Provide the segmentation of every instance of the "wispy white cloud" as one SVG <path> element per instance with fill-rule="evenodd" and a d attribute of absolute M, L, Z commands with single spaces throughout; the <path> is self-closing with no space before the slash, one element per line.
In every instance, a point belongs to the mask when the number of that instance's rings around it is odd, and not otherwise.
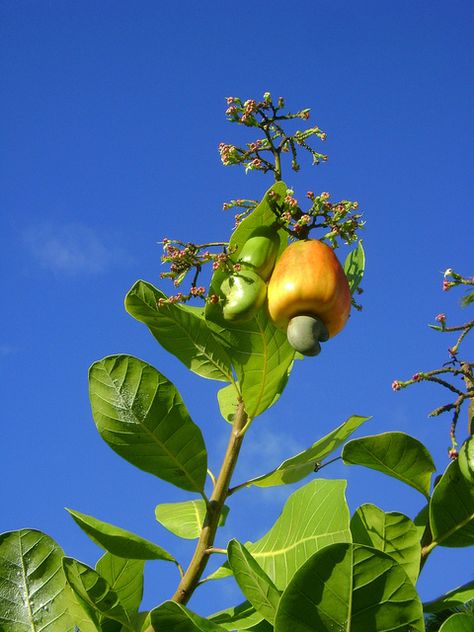
<path fill-rule="evenodd" d="M 48 223 L 29 227 L 23 234 L 24 242 L 32 255 L 43 268 L 58 273 L 69 275 L 102 273 L 112 265 L 124 260 L 124 253 L 112 243 L 105 243 L 93 229 L 81 223 L 53 224 Z"/>

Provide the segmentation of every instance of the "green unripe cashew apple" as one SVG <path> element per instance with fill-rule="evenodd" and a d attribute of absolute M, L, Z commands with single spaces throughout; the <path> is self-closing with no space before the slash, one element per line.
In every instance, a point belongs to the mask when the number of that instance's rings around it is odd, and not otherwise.
<path fill-rule="evenodd" d="M 232 275 L 225 279 L 221 286 L 221 290 L 225 296 L 225 300 L 223 308 L 223 315 L 225 320 L 241 322 L 252 318 L 264 303 L 266 298 L 267 288 L 265 281 L 256 273 L 251 270 L 242 269 L 241 271 Z"/>
<path fill-rule="evenodd" d="M 238 261 L 240 264 L 251 269 L 257 273 L 264 281 L 268 281 L 274 267 L 280 244 L 278 233 L 272 228 L 265 225 L 254 230 L 250 237 L 243 246 Z"/>
<path fill-rule="evenodd" d="M 280 244 L 278 233 L 272 227 L 260 227 L 254 230 L 243 246 L 237 261 L 241 269 L 224 280 L 221 286 L 221 290 L 225 297 L 223 312 L 224 319 L 233 322 L 244 322 L 253 318 L 265 302 L 267 291 L 267 281 L 274 267 Z"/>
<path fill-rule="evenodd" d="M 268 285 L 268 309 L 270 317 L 276 326 L 287 331 L 288 340 L 291 346 L 304 355 L 318 355 L 321 343 L 334 336 L 342 330 L 349 316 L 351 304 L 351 295 L 346 275 L 332 248 L 317 240 L 306 239 L 295 242 L 288 246 L 276 264 Z"/>

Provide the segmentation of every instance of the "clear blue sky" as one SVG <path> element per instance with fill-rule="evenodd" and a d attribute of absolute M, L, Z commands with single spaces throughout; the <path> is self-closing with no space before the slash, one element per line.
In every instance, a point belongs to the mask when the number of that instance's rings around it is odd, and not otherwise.
<path fill-rule="evenodd" d="M 289 108 L 312 107 L 312 120 L 328 133 L 329 162 L 312 170 L 306 162 L 300 175 L 286 172 L 286 180 L 301 196 L 309 189 L 359 201 L 367 220 L 364 239 L 368 257 L 363 313 L 354 315 L 344 332 L 324 347 L 322 355 L 299 364 L 280 403 L 254 423 L 234 481 L 270 470 L 354 413 L 374 416 L 365 433 L 402 430 L 428 443 L 441 472 L 447 464 L 449 417 L 427 420 L 427 411 L 447 401 L 446 392 L 424 385 L 394 394 L 390 382 L 442 364 L 452 340 L 427 329 L 437 313 L 446 312 L 460 322 L 457 295 L 441 293 L 442 273 L 449 266 L 467 275 L 473 274 L 473 196 L 474 8 L 471 0 L 412 2 L 318 0 L 260 3 L 52 0 L 0 0 L 1 156 L 0 219 L 2 298 L 0 345 L 2 388 L 1 530 L 35 527 L 48 532 L 73 556 L 93 565 L 100 553 L 63 510 L 64 505 L 121 526 L 158 542 L 185 563 L 192 549 L 169 534 L 153 520 L 155 504 L 190 497 L 121 461 L 100 438 L 91 419 L 87 393 L 87 368 L 94 360 L 115 352 L 131 353 L 154 364 L 178 386 L 195 421 L 201 424 L 216 470 L 229 428 L 219 416 L 215 395 L 218 385 L 191 375 L 123 311 L 123 295 L 138 277 L 159 284 L 161 247 L 156 244 L 164 236 L 197 241 L 226 238 L 233 222 L 221 204 L 232 197 L 260 197 L 272 179 L 221 166 L 216 145 L 240 139 L 240 130 L 225 121 L 225 96 L 259 97 L 267 90 L 286 97 Z M 349 479 L 348 499 L 353 511 L 362 501 L 415 516 L 424 501 L 419 494 L 377 473 L 335 465 L 323 475 Z M 257 539 L 273 523 L 289 490 L 275 489 L 237 493 L 220 545 L 230 537 Z M 472 550 L 436 550 L 419 581 L 424 600 L 473 578 Z M 144 605 L 149 606 L 172 595 L 178 578 L 171 565 L 154 562 L 148 571 Z M 203 587 L 190 605 L 203 614 L 238 601 L 238 591 L 227 581 Z"/>

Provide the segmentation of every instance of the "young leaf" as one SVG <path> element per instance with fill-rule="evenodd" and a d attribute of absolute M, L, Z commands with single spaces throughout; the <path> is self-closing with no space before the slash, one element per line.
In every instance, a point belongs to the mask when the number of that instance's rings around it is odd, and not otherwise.
<path fill-rule="evenodd" d="M 137 612 L 141 602 L 143 594 L 143 577 L 145 560 L 125 559 L 106 552 L 98 561 L 96 565 L 96 570 L 108 583 L 113 591 L 115 591 L 124 609 L 129 613 Z"/>
<path fill-rule="evenodd" d="M 437 613 L 452 608 L 460 606 L 470 601 L 474 600 L 474 580 L 468 583 L 458 587 L 439 597 L 434 600 L 423 604 L 423 608 L 426 613 Z"/>
<path fill-rule="evenodd" d="M 116 355 L 107 357 L 93 364 L 89 372 L 89 389 L 92 411 L 97 428 L 103 439 L 121 456 L 137 467 L 188 491 L 202 492 L 207 474 L 207 455 L 201 431 L 191 419 L 179 393 L 173 384 L 163 375 L 150 365 L 134 357 L 126 355 Z"/>
<path fill-rule="evenodd" d="M 125 301 L 126 310 L 139 321 L 147 325 L 151 333 L 162 346 L 180 360 L 192 371 L 203 377 L 223 381 L 233 381 L 230 359 L 224 347 L 213 332 L 207 325 L 205 320 L 197 314 L 195 310 L 185 306 L 166 303 L 159 307 L 159 300 L 167 297 L 150 283 L 138 280 L 127 294 Z"/>
<path fill-rule="evenodd" d="M 365 268 L 365 252 L 361 241 L 359 241 L 357 247 L 352 251 L 347 256 L 343 267 L 349 283 L 351 294 L 354 294 L 362 280 Z"/>
<path fill-rule="evenodd" d="M 349 525 L 350 516 L 344 494 L 347 481 L 316 479 L 297 490 L 288 498 L 279 517 L 270 530 L 259 540 L 254 543 L 247 543 L 246 547 L 258 563 L 268 575 L 279 590 L 283 590 L 299 567 L 315 552 L 327 545 L 336 542 L 351 542 L 351 536 Z M 208 577 L 210 579 L 217 579 L 230 575 L 231 571 L 224 566 Z"/>
<path fill-rule="evenodd" d="M 271 580 L 244 546 L 235 539 L 229 542 L 228 547 L 228 561 L 237 583 L 245 596 L 258 612 L 270 623 L 274 623 L 276 612 L 280 598 L 280 593 Z"/>
<path fill-rule="evenodd" d="M 158 505 L 155 510 L 155 515 L 158 522 L 171 532 L 180 537 L 186 539 L 194 539 L 199 538 L 206 513 L 206 505 L 204 500 L 199 499 L 175 503 L 165 503 Z M 224 506 L 219 521 L 219 526 L 224 526 L 227 515 L 230 507 Z"/>
<path fill-rule="evenodd" d="M 472 546 L 474 542 L 474 486 L 466 480 L 460 471 L 458 461 L 453 461 L 449 466 L 434 489 L 430 504 L 430 524 L 432 532 L 433 542 L 439 545 L 449 547 L 459 547 Z"/>
<path fill-rule="evenodd" d="M 208 620 L 220 625 L 228 630 L 247 630 L 252 629 L 252 626 L 259 624 L 263 618 L 247 600 L 237 606 L 218 612 L 210 616 Z"/>
<path fill-rule="evenodd" d="M 218 391 L 217 396 L 219 407 L 222 416 L 228 423 L 233 423 L 233 421 L 237 406 L 237 400 L 238 394 L 234 385 L 230 384 L 222 388 Z"/>
<path fill-rule="evenodd" d="M 164 560 L 173 562 L 177 562 L 169 553 L 157 545 L 129 531 L 102 521 L 88 515 L 70 509 L 66 509 L 81 529 L 97 544 L 110 553 L 121 558 L 140 560 Z"/>
<path fill-rule="evenodd" d="M 64 632 L 74 632 L 75 622 L 70 615 L 71 598 L 62 567 L 63 552 L 57 543 L 44 533 L 29 529 L 23 529 L 18 531 L 7 532 L 0 535 L 0 631 L 5 632 L 29 632 L 33 630 L 54 629 Z"/>
<path fill-rule="evenodd" d="M 150 612 L 150 620 L 153 627 L 157 632 L 227 632 L 226 629 L 192 612 L 182 605 L 172 601 L 167 601 Z"/>
<path fill-rule="evenodd" d="M 455 613 L 448 618 L 441 626 L 439 629 L 439 632 L 474 632 L 474 616 L 471 614 L 459 613 Z"/>
<path fill-rule="evenodd" d="M 339 543 L 326 547 L 315 554 L 299 569 L 282 595 L 275 623 L 275 632 L 307 632 L 311 630 L 340 630 L 346 632 L 391 632 L 395 630 L 415 632 L 424 632 L 424 624 L 422 606 L 414 586 L 398 563 L 388 555 L 373 548 L 357 544 Z"/>
<path fill-rule="evenodd" d="M 101 624 L 102 618 L 112 619 L 122 624 L 127 632 L 133 632 L 132 624 L 116 593 L 111 588 L 106 580 L 95 571 L 86 565 L 66 556 L 63 560 L 63 567 L 69 585 L 73 591 L 80 605 L 88 617 L 98 626 L 98 630 L 102 630 Z"/>
<path fill-rule="evenodd" d="M 417 581 L 420 565 L 421 548 L 418 531 L 413 522 L 406 516 L 397 512 L 386 513 L 374 505 L 365 504 L 358 508 L 351 520 L 351 530 L 354 543 L 363 544 L 367 546 L 371 546 L 388 554 L 396 560 L 405 571 L 414 585 Z"/>
<path fill-rule="evenodd" d="M 278 467 L 267 474 L 258 477 L 249 481 L 248 485 L 255 485 L 261 487 L 267 487 L 294 483 L 299 481 L 315 471 L 316 467 L 330 454 L 344 443 L 349 436 L 371 417 L 352 416 L 334 430 L 316 442 L 308 449 L 282 462 Z"/>
<path fill-rule="evenodd" d="M 343 461 L 347 464 L 361 465 L 377 470 L 395 478 L 420 491 L 425 497 L 429 498 L 431 474 L 436 470 L 431 455 L 423 444 L 416 439 L 401 432 L 388 432 L 378 435 L 374 435 L 352 440 L 345 445 L 342 455 Z"/>
<path fill-rule="evenodd" d="M 72 509 L 66 509 L 71 515 L 74 520 L 89 537 L 94 542 L 110 553 L 119 557 L 134 560 L 165 560 L 177 563 L 173 556 L 156 544 L 145 539 L 136 534 L 93 517 L 79 512 Z"/>

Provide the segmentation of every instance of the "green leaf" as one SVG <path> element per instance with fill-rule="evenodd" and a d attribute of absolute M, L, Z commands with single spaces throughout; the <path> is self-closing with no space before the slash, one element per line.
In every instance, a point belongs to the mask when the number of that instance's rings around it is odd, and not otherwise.
<path fill-rule="evenodd" d="M 274 632 L 274 628 L 268 621 L 264 620 L 262 620 L 262 621 L 256 624 L 251 627 L 245 629 L 249 632 Z"/>
<path fill-rule="evenodd" d="M 458 461 L 453 461 L 449 466 L 434 489 L 430 504 L 430 523 L 434 543 L 448 547 L 457 547 L 472 546 L 474 542 L 474 486 L 466 480 L 460 471 Z"/>
<path fill-rule="evenodd" d="M 226 632 L 226 629 L 190 611 L 182 605 L 172 601 L 167 601 L 150 612 L 151 623 L 157 632 Z"/>
<path fill-rule="evenodd" d="M 422 607 L 414 586 L 396 561 L 388 555 L 375 549 L 357 544 L 339 543 L 328 546 L 314 554 L 298 571 L 282 595 L 275 623 L 275 632 L 311 632 L 316 630 L 338 632 L 390 632 L 398 631 L 424 632 L 424 625 Z"/>
<path fill-rule="evenodd" d="M 224 627 L 227 630 L 246 630 L 250 629 L 255 625 L 261 622 L 263 618 L 247 600 L 241 604 L 216 613 L 210 616 L 209 620 Z"/>
<path fill-rule="evenodd" d="M 274 623 L 276 612 L 280 598 L 280 593 L 271 580 L 255 560 L 246 548 L 241 543 L 234 539 L 229 542 L 228 547 L 228 559 L 230 567 L 238 584 L 244 595 L 259 613 L 270 623 Z"/>
<path fill-rule="evenodd" d="M 63 560 L 63 566 L 67 580 L 77 599 L 80 605 L 86 614 L 94 623 L 98 628 L 98 630 L 102 630 L 101 623 L 104 618 L 111 619 L 120 623 L 128 630 L 133 629 L 127 613 L 120 602 L 116 592 L 112 590 L 108 582 L 95 571 L 86 565 L 78 561 L 71 558 L 65 557 Z"/>
<path fill-rule="evenodd" d="M 224 320 L 222 313 L 222 302 L 216 304 L 208 303 L 206 307 L 206 318 L 212 325 L 213 329 L 222 339 L 226 340 L 227 350 L 235 369 L 246 410 L 250 418 L 254 418 L 273 404 L 284 389 L 294 358 L 294 351 L 287 341 L 286 333 L 276 328 L 268 317 L 266 306 L 262 307 L 254 318 L 246 322 L 233 324 Z M 237 262 L 241 248 L 256 228 L 263 226 L 271 226 L 275 221 L 275 217 L 268 194 L 273 191 L 277 196 L 284 196 L 287 188 L 284 183 L 278 182 L 269 189 L 260 203 L 248 217 L 242 221 L 231 237 L 230 246 L 237 249 L 231 256 L 231 260 Z M 224 298 L 220 288 L 227 275 L 225 271 L 217 270 L 212 277 L 210 292 Z M 280 230 L 280 252 L 287 246 L 287 234 Z"/>
<path fill-rule="evenodd" d="M 194 539 L 199 538 L 206 513 L 206 505 L 203 499 L 174 503 L 164 503 L 156 506 L 155 515 L 158 522 L 171 532 L 180 537 L 186 539 Z M 218 526 L 224 526 L 227 515 L 229 511 L 229 506 L 224 506 L 220 516 Z"/>
<path fill-rule="evenodd" d="M 413 521 L 417 529 L 418 536 L 418 540 L 421 542 L 427 527 L 429 519 L 429 504 L 425 504 L 419 512 Z"/>
<path fill-rule="evenodd" d="M 294 351 L 287 341 L 285 333 L 275 328 L 263 308 L 255 318 L 240 325 L 238 330 L 228 330 L 232 337 L 232 347 L 228 349 L 237 374 L 239 386 L 248 416 L 252 419 L 259 415 L 272 405 L 280 396 L 287 381 L 294 359 Z"/>
<path fill-rule="evenodd" d="M 62 567 L 63 551 L 55 541 L 45 534 L 31 529 L 22 530 L 7 532 L 0 535 L 0 631 L 5 632 L 30 632 L 34 630 L 60 630 L 64 632 L 71 632 L 76 628 L 70 614 L 70 595 Z"/>
<path fill-rule="evenodd" d="M 365 266 L 365 252 L 361 241 L 359 241 L 357 247 L 352 251 L 347 256 L 343 267 L 349 283 L 351 294 L 355 292 L 360 285 L 364 274 Z"/>
<path fill-rule="evenodd" d="M 207 472 L 207 455 L 201 431 L 191 419 L 178 391 L 170 381 L 149 364 L 132 356 L 116 355 L 107 357 L 93 364 L 89 372 L 89 389 L 92 411 L 97 428 L 102 437 L 115 452 L 137 467 L 188 491 L 203 492 Z"/>
<path fill-rule="evenodd" d="M 270 530 L 255 543 L 247 543 L 246 547 L 258 563 L 268 575 L 279 590 L 284 589 L 296 571 L 313 553 L 333 542 L 348 542 L 352 540 L 349 525 L 350 516 L 344 494 L 347 481 L 318 479 L 310 482 L 293 493 L 287 500 L 279 517 Z M 232 574 L 224 565 L 208 578 L 217 579 Z"/>
<path fill-rule="evenodd" d="M 406 516 L 397 512 L 386 513 L 374 505 L 365 504 L 358 508 L 351 520 L 351 530 L 354 543 L 363 544 L 385 552 L 395 559 L 405 571 L 414 585 L 419 575 L 421 548 L 418 531 L 414 523 Z"/>
<path fill-rule="evenodd" d="M 176 563 L 176 560 L 166 551 L 157 545 L 129 531 L 102 521 L 90 516 L 71 509 L 66 509 L 78 525 L 94 542 L 107 551 L 118 557 L 136 560 L 164 560 Z"/>
<path fill-rule="evenodd" d="M 462 445 L 459 451 L 458 461 L 460 470 L 462 474 L 466 480 L 469 484 L 474 485 L 474 436 L 470 436 Z"/>
<path fill-rule="evenodd" d="M 232 423 L 235 415 L 238 398 L 238 393 L 234 384 L 230 384 L 222 388 L 218 391 L 217 396 L 220 411 L 222 416 L 227 422 Z"/>
<path fill-rule="evenodd" d="M 424 611 L 427 613 L 435 613 L 460 606 L 474 599 L 474 580 L 473 580 L 448 592 L 445 594 L 429 602 L 423 604 Z"/>
<path fill-rule="evenodd" d="M 436 470 L 431 455 L 423 444 L 416 439 L 401 432 L 388 432 L 382 434 L 364 437 L 350 441 L 343 449 L 342 457 L 345 463 L 365 466 L 382 472 L 399 480 L 416 489 L 429 498 L 431 474 Z"/>
<path fill-rule="evenodd" d="M 162 346 L 180 360 L 192 371 L 205 378 L 223 381 L 233 381 L 230 359 L 224 347 L 197 311 L 185 306 L 174 304 L 165 304 L 159 307 L 159 299 L 165 299 L 166 295 L 149 283 L 139 280 L 132 287 L 126 295 L 125 304 L 126 310 L 137 320 L 147 325 L 151 333 Z"/>
<path fill-rule="evenodd" d="M 308 449 L 282 462 L 278 467 L 267 474 L 258 477 L 249 481 L 248 485 L 255 485 L 261 487 L 267 487 L 295 483 L 314 472 L 316 467 L 330 454 L 344 443 L 347 438 L 365 422 L 371 417 L 352 416 L 341 425 L 319 440 Z"/>
<path fill-rule="evenodd" d="M 474 632 L 474 616 L 470 614 L 460 613 L 455 613 L 446 620 L 442 625 L 439 630 L 439 632 Z"/>
<path fill-rule="evenodd" d="M 115 591 L 124 609 L 130 614 L 138 611 L 143 596 L 144 570 L 145 561 L 140 559 L 125 559 L 106 552 L 98 561 L 96 565 L 96 570 L 108 583 L 113 591 Z"/>

